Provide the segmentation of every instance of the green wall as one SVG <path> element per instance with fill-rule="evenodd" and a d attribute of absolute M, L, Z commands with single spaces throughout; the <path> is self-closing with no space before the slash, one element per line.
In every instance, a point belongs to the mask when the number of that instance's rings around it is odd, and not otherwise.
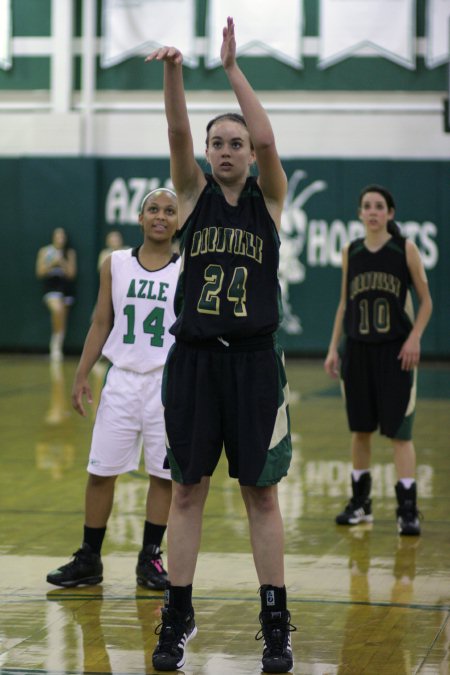
<path fill-rule="evenodd" d="M 41 350 L 47 345 L 50 330 L 49 315 L 42 301 L 41 283 L 35 278 L 35 260 L 38 249 L 50 242 L 52 230 L 61 225 L 69 234 L 71 245 L 77 250 L 79 270 L 77 288 L 78 299 L 70 319 L 70 324 L 66 343 L 69 350 L 78 350 L 83 343 L 96 293 L 95 253 L 97 245 L 96 220 L 96 162 L 79 159 L 4 159 L 0 160 L 0 201 L 2 205 L 1 213 L 0 240 L 1 259 L 0 270 L 0 300 L 2 319 L 0 326 L 0 348 L 4 350 Z"/>
<path fill-rule="evenodd" d="M 281 338 L 287 353 L 322 354 L 327 347 L 340 288 L 339 252 L 346 241 L 361 227 L 356 217 L 358 194 L 364 185 L 374 182 L 384 184 L 393 192 L 397 205 L 397 218 L 422 252 L 434 302 L 434 313 L 423 341 L 423 353 L 431 357 L 450 357 L 450 313 L 449 309 L 450 267 L 448 263 L 450 248 L 450 162 L 429 161 L 317 160 L 290 159 L 283 162 L 291 184 L 284 217 L 280 280 L 282 285 L 286 316 Z M 1 225 L 0 230 L 0 303 L 1 307 L 0 350 L 43 351 L 48 347 L 49 318 L 41 298 L 41 285 L 33 273 L 38 248 L 48 243 L 54 226 L 65 226 L 78 255 L 77 301 L 71 316 L 66 344 L 69 351 L 80 352 L 87 331 L 97 292 L 97 256 L 108 230 L 120 228 L 127 243 L 133 246 L 142 240 L 136 217 L 142 195 L 150 189 L 169 180 L 169 163 L 167 159 L 75 159 L 23 158 L 0 160 Z"/>

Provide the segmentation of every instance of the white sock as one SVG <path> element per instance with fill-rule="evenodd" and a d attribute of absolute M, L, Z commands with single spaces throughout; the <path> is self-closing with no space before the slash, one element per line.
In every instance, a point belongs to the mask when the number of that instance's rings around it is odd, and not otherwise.
<path fill-rule="evenodd" d="M 62 354 L 62 348 L 64 337 L 64 332 L 57 333 L 53 333 L 51 337 L 50 344 L 50 353 L 51 357 L 56 358 L 60 358 Z"/>
<path fill-rule="evenodd" d="M 405 488 L 405 489 L 409 490 L 414 483 L 415 483 L 415 479 L 413 478 L 403 478 L 399 479 L 399 481 Z"/>
<path fill-rule="evenodd" d="M 352 471 L 352 475 L 354 479 L 355 482 L 358 482 L 362 475 L 369 473 L 370 473 L 370 470 L 357 470 L 353 469 Z"/>

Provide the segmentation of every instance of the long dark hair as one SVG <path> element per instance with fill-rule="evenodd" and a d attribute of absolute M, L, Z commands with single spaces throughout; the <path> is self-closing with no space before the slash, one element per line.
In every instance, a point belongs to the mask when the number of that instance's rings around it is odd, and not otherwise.
<path fill-rule="evenodd" d="M 370 192 L 375 192 L 381 195 L 384 199 L 387 205 L 388 209 L 394 209 L 396 208 L 394 199 L 392 195 L 385 187 L 376 184 L 372 184 L 363 188 L 359 197 L 359 207 L 361 207 L 364 196 Z M 404 238 L 402 234 L 399 226 L 395 220 L 390 219 L 387 224 L 387 230 L 392 237 L 397 238 Z"/>

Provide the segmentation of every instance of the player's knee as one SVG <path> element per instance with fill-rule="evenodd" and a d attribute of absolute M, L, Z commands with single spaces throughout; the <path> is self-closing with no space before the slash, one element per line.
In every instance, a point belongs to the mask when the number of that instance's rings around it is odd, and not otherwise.
<path fill-rule="evenodd" d="M 248 509 L 250 511 L 257 512 L 261 514 L 269 513 L 279 509 L 278 500 L 277 486 L 261 487 L 251 487 L 247 486 L 242 489 L 242 493 Z"/>
<path fill-rule="evenodd" d="M 89 486 L 95 488 L 104 487 L 110 483 L 114 483 L 117 477 L 118 476 L 102 476 L 90 473 L 89 475 L 88 482 Z"/>
<path fill-rule="evenodd" d="M 188 485 L 173 483 L 172 488 L 172 501 L 171 508 L 182 512 L 189 510 L 202 510 L 206 496 L 200 488 L 200 484 Z"/>

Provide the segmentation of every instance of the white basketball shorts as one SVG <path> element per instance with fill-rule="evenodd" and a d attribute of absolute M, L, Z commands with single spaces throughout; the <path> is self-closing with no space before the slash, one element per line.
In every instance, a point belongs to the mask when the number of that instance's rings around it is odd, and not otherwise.
<path fill-rule="evenodd" d="M 161 391 L 163 368 L 143 374 L 122 369 L 112 366 L 108 371 L 105 384 L 102 391 L 94 425 L 89 460 L 87 468 L 88 472 L 100 476 L 111 476 L 121 474 L 138 469 L 143 448 L 146 473 L 162 478 L 170 479 L 170 470 L 162 468 L 166 455 L 164 415 L 161 399 Z"/>

